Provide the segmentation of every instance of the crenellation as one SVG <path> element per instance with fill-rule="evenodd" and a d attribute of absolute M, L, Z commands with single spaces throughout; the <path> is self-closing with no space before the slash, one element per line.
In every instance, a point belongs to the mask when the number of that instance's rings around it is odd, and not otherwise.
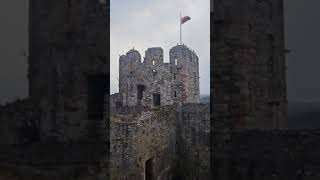
<path fill-rule="evenodd" d="M 140 55 L 138 51 L 132 49 L 125 55 L 120 56 L 119 61 L 119 93 L 122 98 L 122 106 L 135 106 L 139 105 L 146 106 L 158 106 L 157 103 L 160 105 L 171 105 L 177 103 L 199 103 L 200 99 L 199 78 L 199 72 L 198 59 L 197 55 L 184 45 L 177 45 L 170 50 L 170 63 L 164 63 L 163 49 L 160 47 L 154 47 L 146 50 L 144 60 L 142 63 L 138 63 L 140 59 Z M 113 101 L 112 105 L 116 105 Z"/>
<path fill-rule="evenodd" d="M 151 48 L 148 48 L 147 52 L 146 50 L 145 52 L 145 56 L 144 60 L 145 66 L 161 66 L 163 63 L 163 49 L 160 47 L 155 47 Z"/>

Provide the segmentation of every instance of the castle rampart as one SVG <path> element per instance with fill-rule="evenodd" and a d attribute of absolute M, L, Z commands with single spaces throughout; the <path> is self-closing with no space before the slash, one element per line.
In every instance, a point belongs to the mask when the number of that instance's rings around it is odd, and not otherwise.
<path fill-rule="evenodd" d="M 163 106 L 158 108 L 142 107 L 127 107 L 123 112 L 121 107 L 112 110 L 111 114 L 110 139 L 111 143 L 110 152 L 111 179 L 128 180 L 142 179 L 147 175 L 145 171 L 148 167 L 148 162 L 151 162 L 152 166 L 153 177 L 159 179 L 171 179 L 173 178 L 191 180 L 195 178 L 202 179 L 210 179 L 210 163 L 209 159 L 210 155 L 209 146 L 210 128 L 209 105 L 191 104 L 187 104 L 182 106 Z"/>
<path fill-rule="evenodd" d="M 133 49 L 129 51 L 124 55 L 120 56 L 119 61 L 119 94 L 122 99 L 121 102 L 113 103 L 111 104 L 122 104 L 122 106 L 135 106 L 139 105 L 146 106 L 152 106 L 170 105 L 178 103 L 199 103 L 200 99 L 199 78 L 199 71 L 198 58 L 196 54 L 184 45 L 177 45 L 170 50 L 170 63 L 164 63 L 163 49 L 159 47 L 150 48 L 146 50 L 143 62 L 141 62 L 141 56 L 139 52 Z"/>

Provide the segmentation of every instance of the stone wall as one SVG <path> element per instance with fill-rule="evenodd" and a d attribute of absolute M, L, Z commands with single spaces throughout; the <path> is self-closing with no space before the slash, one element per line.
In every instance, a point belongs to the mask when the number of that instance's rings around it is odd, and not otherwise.
<path fill-rule="evenodd" d="M 33 179 L 51 180 L 70 179 L 105 180 L 108 176 L 108 162 L 109 134 L 105 132 L 104 140 L 98 140 L 94 142 L 69 142 L 60 143 L 52 141 L 45 142 L 41 142 L 40 135 L 40 112 L 35 104 L 29 99 L 24 99 L 13 102 L 0 107 L 0 179 L 8 180 L 13 179 L 28 180 Z"/>
<path fill-rule="evenodd" d="M 214 61 L 213 66 L 213 96 L 215 109 L 214 110 L 218 120 L 226 123 L 235 128 L 260 128 L 264 129 L 283 128 L 287 127 L 286 71 L 283 26 L 283 0 L 247 0 L 243 1 L 231 0 L 215 0 L 213 23 L 213 57 Z"/>
<path fill-rule="evenodd" d="M 116 93 L 111 95 L 110 96 L 110 107 L 114 108 L 121 107 L 122 105 L 122 95 L 121 97 L 120 93 Z"/>
<path fill-rule="evenodd" d="M 107 81 L 109 72 L 109 50 L 108 46 L 109 42 L 108 31 L 109 12 L 106 4 L 101 1 L 92 1 L 88 0 L 80 1 L 73 0 L 63 1 L 52 1 L 30 0 L 29 9 L 29 55 L 28 59 L 29 65 L 28 75 L 29 81 L 29 95 L 33 102 L 38 106 L 41 113 L 40 136 L 43 142 L 51 140 L 63 142 L 68 141 L 79 141 L 83 140 L 87 141 L 96 139 L 95 133 L 101 131 L 94 128 L 101 126 L 102 118 L 97 119 L 90 117 L 90 108 L 98 103 L 90 103 L 90 99 L 98 92 L 90 92 L 92 87 L 97 86 L 100 87 L 95 89 L 106 89 L 104 93 L 98 98 L 103 99 L 104 94 L 109 92 Z M 105 80 L 98 83 L 94 82 L 102 76 Z"/>
<path fill-rule="evenodd" d="M 278 130 L 268 131 L 253 130 L 249 131 L 242 131 L 232 132 L 229 145 L 222 148 L 217 148 L 214 157 L 214 178 L 218 180 L 222 179 L 235 180 L 259 180 L 263 179 L 268 180 L 272 179 L 291 180 L 293 179 L 302 180 L 320 179 L 320 157 L 319 153 L 320 147 L 320 130 L 303 130 L 299 131 L 291 130 Z"/>
<path fill-rule="evenodd" d="M 107 83 L 109 68 L 109 47 L 108 27 L 109 15 L 109 5 L 105 0 L 95 1 L 85 0 L 81 1 L 71 0 L 53 1 L 29 0 L 29 46 L 28 61 L 29 95 L 28 99 L 14 102 L 0 107 L 0 179 L 10 178 L 23 180 L 38 179 L 44 180 L 79 179 L 97 180 L 108 179 L 108 154 L 109 145 L 108 124 L 105 109 L 109 109 L 109 96 L 104 104 L 104 97 L 109 91 Z M 97 93 L 97 89 L 100 96 L 92 99 L 98 99 L 101 105 L 101 118 L 89 118 L 90 99 Z M 94 101 L 92 101 L 93 109 L 96 110 Z M 101 82 L 96 84 L 97 78 Z"/>
<path fill-rule="evenodd" d="M 179 123 L 177 131 L 178 139 L 178 148 L 177 152 L 178 166 L 178 171 L 179 179 L 190 180 L 198 179 L 199 180 L 211 180 L 210 175 L 210 109 L 209 104 L 205 104 L 201 105 L 197 104 L 189 104 L 181 107 L 181 118 L 178 119 L 178 123 Z"/>
<path fill-rule="evenodd" d="M 210 152 L 209 148 L 210 126 L 209 127 L 210 119 L 209 105 L 189 104 L 185 104 L 181 106 L 165 106 L 157 108 L 143 107 L 144 106 L 134 107 L 125 107 L 112 109 L 111 122 L 110 144 L 111 146 L 110 163 L 111 169 L 110 173 L 112 179 L 143 179 L 145 174 L 145 162 L 151 158 L 154 164 L 154 178 L 163 179 L 180 179 L 193 180 L 194 178 L 203 179 L 210 179 Z"/>
<path fill-rule="evenodd" d="M 105 144 L 58 144 L 49 143 L 51 144 L 33 143 L 34 144 L 12 146 L 4 145 L 0 145 L 0 179 L 7 180 L 15 179 L 24 180 L 64 180 L 68 179 L 73 180 L 104 180 L 108 179 L 107 168 L 107 160 L 108 158 L 105 153 Z"/>
<path fill-rule="evenodd" d="M 175 109 L 169 106 L 165 106 L 160 108 L 149 111 L 139 111 L 124 113 L 116 113 L 112 112 L 111 116 L 110 133 L 110 175 L 112 180 L 125 180 L 123 179 L 137 180 L 144 179 L 145 175 L 145 164 L 147 160 L 152 159 L 153 169 L 153 176 L 159 179 L 166 179 L 172 177 L 175 159 L 176 159 L 176 151 L 175 147 L 176 139 L 176 116 Z"/>
<path fill-rule="evenodd" d="M 40 115 L 33 103 L 28 99 L 23 100 L 18 100 L 14 102 L 7 104 L 4 106 L 0 106 L 0 144 L 5 145 L 13 145 L 28 144 L 39 140 L 39 119 Z"/>

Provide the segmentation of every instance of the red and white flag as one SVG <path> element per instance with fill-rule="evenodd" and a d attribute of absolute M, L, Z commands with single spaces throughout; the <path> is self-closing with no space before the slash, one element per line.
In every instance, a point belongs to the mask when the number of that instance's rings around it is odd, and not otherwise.
<path fill-rule="evenodd" d="M 181 22 L 180 20 L 181 24 L 183 24 L 187 21 L 191 19 L 189 16 L 183 16 L 185 17 L 181 17 Z"/>

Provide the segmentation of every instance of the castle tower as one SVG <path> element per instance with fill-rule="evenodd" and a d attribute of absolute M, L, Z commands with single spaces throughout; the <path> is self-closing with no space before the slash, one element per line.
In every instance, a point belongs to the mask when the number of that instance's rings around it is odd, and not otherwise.
<path fill-rule="evenodd" d="M 150 48 L 146 51 L 145 52 L 144 64 L 148 66 L 154 66 L 161 65 L 163 62 L 163 49 L 159 47 L 153 47 L 155 48 Z"/>
<path fill-rule="evenodd" d="M 101 131 L 98 128 L 102 123 L 104 107 L 104 95 L 109 92 L 107 80 L 109 78 L 108 57 L 109 52 L 108 43 L 109 43 L 107 26 L 109 18 L 106 2 L 102 0 L 98 1 L 82 0 L 83 1 L 69 0 L 50 1 L 38 0 L 30 0 L 29 3 L 30 12 L 29 17 L 29 70 L 28 74 L 29 82 L 29 94 L 31 99 L 40 106 L 41 112 L 41 119 L 39 123 L 41 136 L 44 140 L 53 139 L 59 141 L 75 141 L 93 139 L 99 139 Z"/>
<path fill-rule="evenodd" d="M 122 100 L 122 106 L 136 106 L 138 105 L 155 107 L 156 106 L 171 105 L 175 103 L 200 103 L 199 84 L 199 69 L 198 58 L 196 54 L 185 46 L 183 45 L 179 45 L 172 48 L 169 53 L 170 55 L 170 63 L 164 63 L 163 58 L 163 49 L 159 47 L 148 48 L 145 52 L 144 60 L 141 64 L 141 57 L 138 51 L 134 50 L 131 50 L 125 55 L 120 56 L 119 61 L 119 95 Z"/>
<path fill-rule="evenodd" d="M 124 55 L 120 56 L 119 61 L 119 92 L 122 98 L 122 104 L 126 106 L 132 106 L 137 105 L 137 99 L 136 95 L 137 93 L 136 81 L 135 77 L 136 77 L 138 72 L 138 68 L 141 64 L 141 57 L 140 53 L 136 50 L 133 49 L 129 51 Z"/>
<path fill-rule="evenodd" d="M 215 120 L 219 122 L 224 122 L 232 126 L 231 128 L 260 128 L 264 129 L 283 128 L 287 127 L 287 107 L 286 84 L 286 69 L 285 60 L 283 2 L 282 0 L 265 0 L 259 1 L 247 0 L 243 1 L 233 0 L 216 0 L 214 3 L 214 24 L 213 45 L 214 49 L 213 56 L 213 97 Z"/>
<path fill-rule="evenodd" d="M 182 103 L 200 103 L 199 76 L 199 64 L 197 55 L 187 47 L 184 45 L 177 45 L 170 50 L 170 60 L 171 70 L 173 77 L 172 89 L 174 96 L 174 101 L 177 103 L 181 102 Z"/>

